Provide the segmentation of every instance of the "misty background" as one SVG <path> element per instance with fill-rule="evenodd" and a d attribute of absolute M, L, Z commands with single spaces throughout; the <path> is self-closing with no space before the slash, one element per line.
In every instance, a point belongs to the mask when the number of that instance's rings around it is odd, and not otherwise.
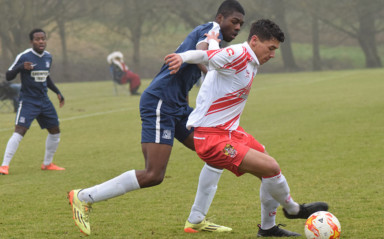
<path fill-rule="evenodd" d="M 5 73 L 18 54 L 31 46 L 28 34 L 33 28 L 43 28 L 48 36 L 47 50 L 54 56 L 51 72 L 52 79 L 57 82 L 98 81 L 111 79 L 106 56 L 113 51 L 121 51 L 124 55 L 124 59 L 130 69 L 144 78 L 153 78 L 162 66 L 164 56 L 174 51 L 193 28 L 208 21 L 213 21 L 221 0 L 0 0 L 0 73 Z M 334 70 L 372 68 L 383 67 L 382 59 L 384 55 L 384 0 L 239 0 L 246 12 L 244 25 L 239 36 L 230 44 L 245 42 L 251 23 L 262 18 L 267 18 L 276 22 L 286 34 L 286 40 L 282 45 L 275 58 L 261 68 L 261 73 Z"/>

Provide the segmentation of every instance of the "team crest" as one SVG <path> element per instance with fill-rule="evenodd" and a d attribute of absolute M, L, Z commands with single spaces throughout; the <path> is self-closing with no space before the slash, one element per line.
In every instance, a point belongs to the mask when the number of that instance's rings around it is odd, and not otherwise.
<path fill-rule="evenodd" d="M 20 117 L 19 122 L 21 123 L 25 123 L 25 117 Z"/>
<path fill-rule="evenodd" d="M 171 139 L 172 135 L 171 132 L 171 130 L 164 130 L 163 133 L 162 138 L 167 139 Z"/>
<path fill-rule="evenodd" d="M 226 144 L 225 149 L 224 147 L 223 152 L 224 154 L 233 158 L 237 155 L 237 151 L 236 150 L 232 145 L 228 144 Z"/>

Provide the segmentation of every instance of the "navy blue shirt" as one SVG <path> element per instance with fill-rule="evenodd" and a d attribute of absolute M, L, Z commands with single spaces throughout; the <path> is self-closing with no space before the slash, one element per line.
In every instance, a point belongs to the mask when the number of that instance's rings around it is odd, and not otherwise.
<path fill-rule="evenodd" d="M 12 71 L 16 74 L 12 74 L 14 78 L 20 71 L 20 76 L 22 85 L 20 94 L 20 98 L 29 98 L 33 99 L 44 98 L 48 98 L 47 91 L 47 81 L 49 78 L 50 70 L 52 62 L 52 57 L 49 52 L 45 51 L 41 54 L 38 53 L 31 48 L 19 54 L 16 58 L 14 62 L 7 71 Z M 33 70 L 28 70 L 24 69 L 24 62 L 33 62 Z"/>
<path fill-rule="evenodd" d="M 164 64 L 159 72 L 145 91 L 160 98 L 171 106 L 179 107 L 188 105 L 187 99 L 188 93 L 201 76 L 201 72 L 196 64 L 191 64 L 183 63 L 177 73 L 171 76 L 167 65 Z M 201 42 L 206 40 L 205 34 L 212 30 L 216 32 L 220 29 L 219 25 L 213 21 L 208 23 L 204 24 L 197 27 L 191 32 L 181 44 L 176 51 L 176 54 L 190 50 L 196 50 L 196 46 Z M 222 33 L 220 31 L 219 39 L 223 39 Z"/>

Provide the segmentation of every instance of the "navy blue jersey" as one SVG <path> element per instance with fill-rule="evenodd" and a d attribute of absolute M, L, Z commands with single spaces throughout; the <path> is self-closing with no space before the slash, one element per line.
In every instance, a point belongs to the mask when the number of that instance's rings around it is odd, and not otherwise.
<path fill-rule="evenodd" d="M 171 106 L 179 107 L 188 105 L 187 99 L 188 93 L 201 76 L 201 72 L 196 64 L 191 64 L 183 63 L 177 73 L 171 76 L 167 65 L 164 64 L 159 72 L 145 91 L 146 92 L 156 96 Z M 212 29 L 215 33 L 219 32 L 219 39 L 223 40 L 223 37 L 219 25 L 215 22 L 211 22 L 204 24 L 197 27 L 189 34 L 181 44 L 176 51 L 176 54 L 190 50 L 196 50 L 196 46 L 203 41 L 207 43 L 205 34 L 209 33 Z"/>
<path fill-rule="evenodd" d="M 13 63 L 8 70 L 10 71 L 18 69 L 20 73 L 21 82 L 22 84 L 20 96 L 21 99 L 26 98 L 43 98 L 48 97 L 47 92 L 47 78 L 49 77 L 52 60 L 52 56 L 49 52 L 45 51 L 41 54 L 38 53 L 31 48 L 26 50 L 18 55 Z M 24 62 L 33 62 L 33 70 L 26 70 L 22 67 Z"/>

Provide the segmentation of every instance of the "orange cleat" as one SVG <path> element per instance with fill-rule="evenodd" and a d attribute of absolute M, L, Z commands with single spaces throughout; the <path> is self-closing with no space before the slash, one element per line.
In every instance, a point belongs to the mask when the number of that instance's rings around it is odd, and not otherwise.
<path fill-rule="evenodd" d="M 1 166 L 0 169 L 0 175 L 8 175 L 9 174 L 8 169 L 9 171 L 9 166 Z"/>
<path fill-rule="evenodd" d="M 42 164 L 41 167 L 42 170 L 65 170 L 65 168 L 60 167 L 52 163 L 48 164 L 50 165 L 46 165 Z"/>

